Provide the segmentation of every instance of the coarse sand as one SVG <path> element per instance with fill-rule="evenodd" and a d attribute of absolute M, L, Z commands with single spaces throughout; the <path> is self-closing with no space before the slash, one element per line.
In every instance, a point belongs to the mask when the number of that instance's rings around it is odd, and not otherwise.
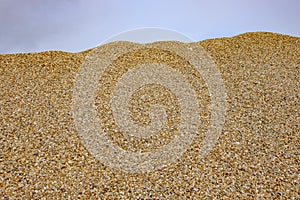
<path fill-rule="evenodd" d="M 0 55 L 0 147 L 0 199 L 300 199 L 299 153 L 300 126 L 300 38 L 273 33 L 257 32 L 243 34 L 230 38 L 219 38 L 193 43 L 206 50 L 217 67 L 222 78 L 226 95 L 226 109 L 224 125 L 216 143 L 205 156 L 200 156 L 201 146 L 210 123 L 212 95 L 204 77 L 197 73 L 188 61 L 172 52 L 153 48 L 145 48 L 130 52 L 119 58 L 105 71 L 97 84 L 101 84 L 95 93 L 95 108 L 97 116 L 104 124 L 98 125 L 103 128 L 111 143 L 127 151 L 136 152 L 149 152 L 161 148 L 176 138 L 178 134 L 178 124 L 182 121 L 180 113 L 182 103 L 171 90 L 159 84 L 149 84 L 136 90 L 128 100 L 131 120 L 143 127 L 151 126 L 151 105 L 161 104 L 166 112 L 165 125 L 159 132 L 143 139 L 134 135 L 126 134 L 119 128 L 112 113 L 114 99 L 110 99 L 118 81 L 127 82 L 130 78 L 121 78 L 125 71 L 143 63 L 163 62 L 180 72 L 194 90 L 200 106 L 201 129 L 195 136 L 184 153 L 175 161 L 163 167 L 147 172 L 131 172 L 110 166 L 95 157 L 83 143 L 74 119 L 73 106 L 73 94 L 80 68 L 93 50 L 76 53 L 70 53 L 58 51 L 5 55 Z M 107 52 L 122 45 L 126 47 L 127 43 L 106 44 Z M 162 77 L 169 72 L 162 70 Z"/>

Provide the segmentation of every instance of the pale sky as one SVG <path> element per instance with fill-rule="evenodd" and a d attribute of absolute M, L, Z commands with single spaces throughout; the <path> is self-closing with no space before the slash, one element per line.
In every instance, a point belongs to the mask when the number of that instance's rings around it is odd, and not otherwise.
<path fill-rule="evenodd" d="M 254 31 L 264 31 L 281 33 L 300 37 L 300 14 L 299 10 L 300 6 L 300 0 L 61 0 L 60 0 L 0 0 L 0 54 L 10 53 L 35 52 L 54 50 L 61 50 L 71 52 L 76 52 L 85 50 L 99 45 L 114 35 L 129 30 L 146 27 L 153 27 L 177 31 L 196 41 L 212 38 L 221 37 L 228 37 L 247 32 Z"/>

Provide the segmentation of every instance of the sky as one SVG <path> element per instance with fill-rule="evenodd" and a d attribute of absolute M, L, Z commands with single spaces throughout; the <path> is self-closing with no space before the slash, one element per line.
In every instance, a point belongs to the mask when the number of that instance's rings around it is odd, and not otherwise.
<path fill-rule="evenodd" d="M 122 32 L 145 27 L 152 27 L 176 31 L 196 41 L 220 37 L 229 37 L 248 32 L 264 31 L 280 33 L 300 37 L 300 0 L 294 0 L 0 0 L 0 54 L 34 52 L 53 50 L 59 50 L 71 52 L 80 52 L 98 46 L 110 38 Z"/>

